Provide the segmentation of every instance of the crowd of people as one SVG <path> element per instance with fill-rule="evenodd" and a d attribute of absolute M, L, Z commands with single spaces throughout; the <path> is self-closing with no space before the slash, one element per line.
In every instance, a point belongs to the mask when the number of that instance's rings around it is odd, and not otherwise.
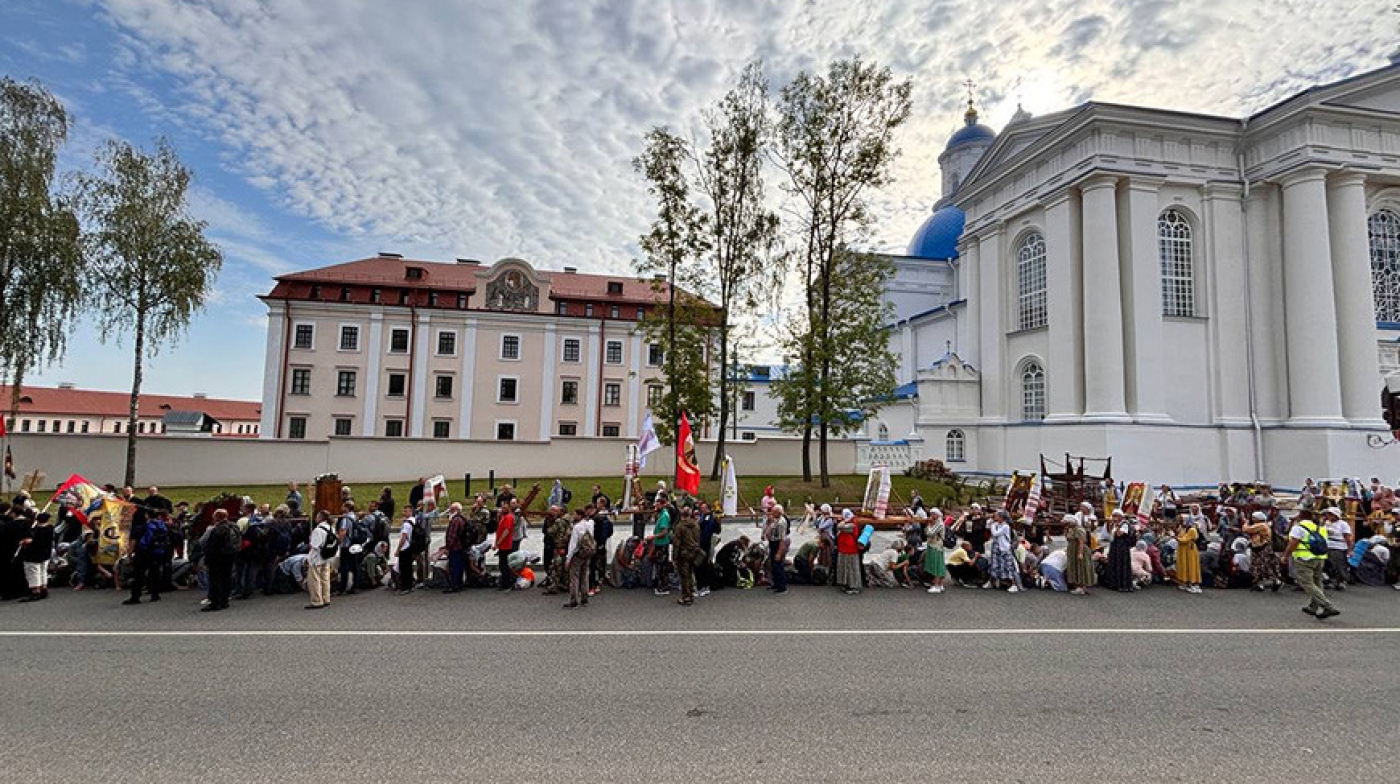
<path fill-rule="evenodd" d="M 1017 592 L 1042 589 L 1081 595 L 1098 588 L 1127 592 L 1168 585 L 1195 595 L 1205 588 L 1277 591 L 1290 584 L 1307 595 L 1305 611 L 1321 620 L 1339 613 L 1326 591 L 1396 583 L 1400 564 L 1391 565 L 1392 537 L 1400 537 L 1393 493 L 1376 479 L 1349 514 L 1322 496 L 1310 479 L 1289 514 L 1267 497 L 1239 497 L 1237 489 L 1221 487 L 1211 516 L 1197 503 L 1181 503 L 1170 487 L 1162 487 L 1147 515 L 1115 509 L 1102 516 L 1087 502 L 1055 523 L 1018 518 L 1004 509 L 972 504 L 962 510 L 930 508 L 915 494 L 905 511 L 905 522 L 887 544 L 876 545 L 871 525 L 852 510 L 808 505 L 796 525 L 769 491 L 745 534 L 725 540 L 724 522 L 704 500 L 669 494 L 663 485 L 641 506 L 622 514 L 597 484 L 587 502 L 569 509 L 570 495 L 558 485 L 533 522 L 538 484 L 520 497 L 508 486 L 441 508 L 417 485 L 401 505 L 387 486 L 373 502 L 361 503 L 345 488 L 338 509 L 303 514 L 304 498 L 295 483 L 276 507 L 247 500 L 214 511 L 204 522 L 185 500 L 174 504 L 153 486 L 140 498 L 129 487 L 111 491 L 134 508 L 122 553 L 99 546 L 101 533 L 64 506 L 40 509 L 26 493 L 0 505 L 0 548 L 13 554 L 0 581 L 0 596 L 25 602 L 43 601 L 54 584 L 81 590 L 112 586 L 128 593 L 123 605 L 157 600 L 172 590 L 199 590 L 203 612 L 225 611 L 235 597 L 306 593 L 308 610 L 325 609 L 335 597 L 383 587 L 403 594 L 428 588 L 452 595 L 471 588 L 567 594 L 566 609 L 583 607 L 604 588 L 649 590 L 687 607 L 714 590 L 765 587 L 777 595 L 787 595 L 790 584 L 826 585 L 855 596 L 868 588 L 921 588 L 938 595 L 951 586 Z"/>

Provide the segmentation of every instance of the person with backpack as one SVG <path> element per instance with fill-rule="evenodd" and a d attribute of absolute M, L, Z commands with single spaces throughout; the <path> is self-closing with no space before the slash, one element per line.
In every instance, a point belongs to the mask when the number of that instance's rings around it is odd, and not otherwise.
<path fill-rule="evenodd" d="M 321 609 L 329 605 L 332 561 L 339 553 L 339 541 L 331 525 L 330 513 L 322 511 L 317 513 L 316 524 L 310 535 L 309 550 L 306 555 L 307 571 L 306 580 L 310 602 L 304 609 Z"/>
<path fill-rule="evenodd" d="M 590 569 L 590 595 L 596 595 L 601 589 L 605 577 L 608 573 L 608 550 L 614 529 L 613 523 L 606 507 L 600 507 L 595 504 L 591 503 L 585 506 L 585 514 L 594 521 L 594 538 L 597 545 L 593 563 Z"/>
<path fill-rule="evenodd" d="M 514 547 L 514 539 L 515 519 L 511 510 L 511 500 L 498 496 L 498 508 L 496 524 L 494 535 L 494 547 L 497 551 L 499 575 L 498 591 L 505 592 L 512 590 L 513 584 L 513 575 L 509 563 L 509 557 Z"/>
<path fill-rule="evenodd" d="M 233 571 L 236 557 L 240 550 L 242 538 L 236 522 L 230 520 L 226 510 L 219 509 L 214 512 L 213 524 L 210 529 L 204 556 L 209 585 L 208 604 L 201 608 L 201 612 L 213 612 L 227 609 L 232 590 Z"/>
<path fill-rule="evenodd" d="M 238 572 L 237 576 L 238 598 L 244 600 L 249 599 L 257 587 L 258 580 L 267 576 L 270 553 L 270 530 L 264 518 L 254 512 L 247 517 L 247 525 L 243 530 L 239 554 L 237 558 Z"/>
<path fill-rule="evenodd" d="M 343 505 L 342 514 L 337 524 L 336 533 L 340 546 L 337 582 L 334 594 L 350 595 L 356 593 L 356 578 L 363 555 L 363 545 L 357 547 L 353 544 L 354 530 L 358 520 L 355 502 L 346 500 Z"/>
<path fill-rule="evenodd" d="M 461 504 L 454 502 L 449 507 L 449 521 L 446 533 L 446 541 L 443 548 L 448 558 L 448 586 L 443 593 L 456 593 L 462 589 L 467 560 L 466 519 L 463 514 Z"/>
<path fill-rule="evenodd" d="M 589 570 L 597 549 L 597 543 L 594 536 L 594 520 L 581 509 L 574 512 L 574 521 L 563 558 L 567 566 L 570 600 L 564 607 L 573 608 L 582 605 L 586 606 L 589 598 Z"/>
<path fill-rule="evenodd" d="M 696 568 L 703 555 L 703 551 L 700 545 L 700 526 L 691 507 L 687 506 L 682 512 L 679 520 L 675 527 L 674 539 L 675 547 L 675 563 L 680 577 L 681 596 L 677 603 L 685 607 L 693 605 L 696 592 Z"/>
<path fill-rule="evenodd" d="M 654 584 L 654 595 L 659 596 L 668 596 L 670 592 L 670 565 L 669 553 L 674 519 L 672 509 L 664 492 L 658 492 L 654 503 L 656 516 L 652 533 L 647 538 L 650 545 L 651 560 L 655 569 Z"/>
<path fill-rule="evenodd" d="M 150 514 L 133 549 L 131 589 L 130 597 L 122 602 L 123 606 L 140 604 L 142 594 L 148 589 L 152 603 L 160 600 L 161 572 L 172 552 L 173 540 L 171 529 L 170 512 L 159 510 Z"/>
<path fill-rule="evenodd" d="M 395 549 L 397 559 L 399 587 L 398 594 L 403 595 L 411 593 L 414 585 L 414 559 L 415 555 L 413 542 L 416 519 L 413 506 L 405 506 L 403 510 L 403 519 L 401 524 L 399 540 Z"/>
<path fill-rule="evenodd" d="M 577 514 L 572 524 L 566 516 L 564 510 L 556 505 L 551 505 L 546 511 L 541 523 L 544 533 L 544 543 L 543 560 L 546 576 L 545 595 L 564 593 L 568 588 L 569 577 L 566 554 L 571 542 L 573 529 L 577 522 Z"/>
<path fill-rule="evenodd" d="M 1285 555 L 1292 558 L 1293 575 L 1309 598 L 1309 604 L 1302 608 L 1303 612 L 1322 620 L 1339 615 L 1340 611 L 1327 598 L 1322 585 L 1322 576 L 1328 555 L 1327 530 L 1324 525 L 1343 518 L 1341 510 L 1336 507 L 1329 507 L 1323 511 L 1323 523 L 1320 524 L 1300 514 L 1290 529 Z"/>
<path fill-rule="evenodd" d="M 55 546 L 55 530 L 51 522 L 51 515 L 45 511 L 34 517 L 15 554 L 18 561 L 22 562 L 25 579 L 30 592 L 20 602 L 32 602 L 48 598 L 48 583 L 49 579 L 48 566 Z"/>

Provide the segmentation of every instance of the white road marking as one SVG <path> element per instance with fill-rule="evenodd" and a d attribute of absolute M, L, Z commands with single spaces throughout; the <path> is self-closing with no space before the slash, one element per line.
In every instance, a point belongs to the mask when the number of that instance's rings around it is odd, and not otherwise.
<path fill-rule="evenodd" d="M 497 637 L 733 637 L 829 636 L 833 637 L 894 636 L 954 637 L 961 636 L 1021 636 L 1026 635 L 1081 636 L 1244 635 L 1261 635 L 1400 634 L 1400 627 L 1313 627 L 1309 628 L 1187 628 L 1165 629 L 1142 628 L 948 629 L 827 629 L 743 630 L 307 630 L 62 630 L 0 631 L 0 638 L 163 637 Z"/>

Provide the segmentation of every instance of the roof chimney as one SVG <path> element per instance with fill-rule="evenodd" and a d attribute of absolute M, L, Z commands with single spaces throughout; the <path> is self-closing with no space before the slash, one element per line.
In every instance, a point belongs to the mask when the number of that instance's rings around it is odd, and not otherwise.
<path fill-rule="evenodd" d="M 562 271 L 566 274 L 576 274 L 578 270 L 576 267 L 569 266 L 565 266 Z"/>
<path fill-rule="evenodd" d="M 665 282 L 667 279 L 667 275 L 664 273 L 657 273 L 653 275 L 653 281 Z"/>
<path fill-rule="evenodd" d="M 455 259 L 458 264 L 467 265 L 480 265 L 481 261 L 474 259 L 459 257 Z"/>
<path fill-rule="evenodd" d="M 195 392 L 192 396 L 196 399 L 207 399 L 207 392 Z"/>
<path fill-rule="evenodd" d="M 380 251 L 377 255 L 382 258 L 401 259 L 403 258 L 403 254 L 399 253 Z"/>
<path fill-rule="evenodd" d="M 75 385 L 74 382 L 61 382 L 57 385 L 59 389 L 70 390 L 75 389 Z"/>

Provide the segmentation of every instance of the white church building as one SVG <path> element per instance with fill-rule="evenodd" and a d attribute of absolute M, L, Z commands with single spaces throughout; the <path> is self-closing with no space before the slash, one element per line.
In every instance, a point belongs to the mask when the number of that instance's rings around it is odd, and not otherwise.
<path fill-rule="evenodd" d="M 1039 118 L 1020 111 L 999 134 L 979 122 L 973 106 L 940 158 L 943 197 L 896 264 L 887 295 L 896 313 L 889 335 L 900 360 L 901 399 L 881 409 L 867 432 L 907 440 L 913 457 L 944 459 L 958 471 L 999 473 L 1038 467 L 1038 455 L 1113 456 L 1115 478 L 1187 485 L 1260 479 L 1291 488 L 1311 476 L 1400 476 L 1400 446 L 1383 449 L 1368 445 L 1368 436 L 1388 437 L 1379 409 L 1382 378 L 1400 369 L 1400 70 L 1399 64 L 1297 94 L 1250 117 L 1234 118 L 1093 102 Z"/>

